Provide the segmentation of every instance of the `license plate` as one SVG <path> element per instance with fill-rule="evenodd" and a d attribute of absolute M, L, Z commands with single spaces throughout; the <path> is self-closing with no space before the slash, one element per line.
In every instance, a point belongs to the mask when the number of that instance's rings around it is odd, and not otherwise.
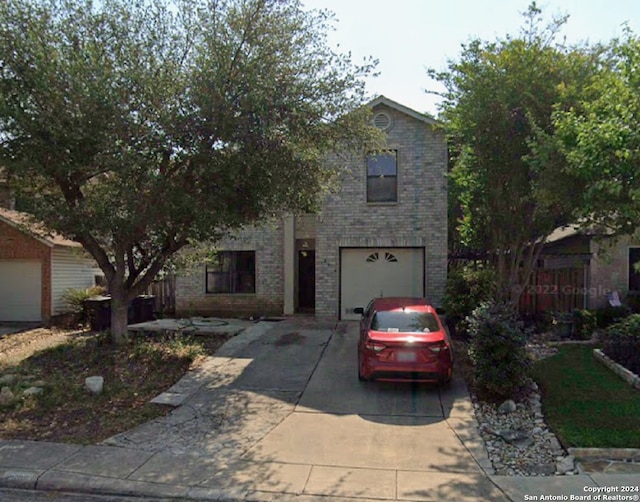
<path fill-rule="evenodd" d="M 417 358 L 415 352 L 401 351 L 396 353 L 396 358 L 398 362 L 415 362 Z"/>

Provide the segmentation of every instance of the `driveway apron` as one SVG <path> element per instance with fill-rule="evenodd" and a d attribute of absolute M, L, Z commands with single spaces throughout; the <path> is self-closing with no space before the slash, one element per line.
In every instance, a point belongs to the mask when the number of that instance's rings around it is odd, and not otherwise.
<path fill-rule="evenodd" d="M 295 318 L 279 323 L 259 323 L 230 341 L 202 367 L 186 376 L 167 393 L 166 399 L 180 403 L 170 414 L 107 440 L 103 444 L 141 450 L 152 455 L 129 479 L 152 482 L 166 482 L 167 462 L 178 454 L 185 459 L 176 469 L 175 476 L 188 478 L 203 489 L 219 489 L 229 493 L 237 492 L 279 493 L 384 499 L 434 500 L 443 497 L 461 500 L 483 497 L 501 500 L 502 496 L 484 474 L 477 460 L 483 454 L 474 435 L 475 425 L 464 385 L 457 379 L 444 391 L 433 385 L 358 382 L 356 356 L 357 324 Z"/>
<path fill-rule="evenodd" d="M 436 385 L 403 383 L 358 382 L 356 357 L 357 325 L 351 322 L 343 333 L 335 333 L 294 411 L 250 452 L 252 458 L 261 460 L 274 459 L 285 462 L 341 467 L 405 470 L 434 470 L 450 472 L 480 472 L 478 465 L 447 422 L 448 409 L 442 404 L 441 393 L 454 393 L 449 389 L 441 391 Z"/>

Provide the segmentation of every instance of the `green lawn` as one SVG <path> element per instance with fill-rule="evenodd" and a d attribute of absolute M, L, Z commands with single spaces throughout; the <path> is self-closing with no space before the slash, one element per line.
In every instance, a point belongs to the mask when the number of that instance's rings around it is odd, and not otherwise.
<path fill-rule="evenodd" d="M 533 374 L 542 391 L 543 412 L 547 423 L 565 447 L 615 447 L 640 448 L 640 391 L 634 389 L 596 360 L 592 353 L 593 347 L 581 345 L 568 345 L 561 347 L 558 355 L 536 362 L 533 369 Z"/>

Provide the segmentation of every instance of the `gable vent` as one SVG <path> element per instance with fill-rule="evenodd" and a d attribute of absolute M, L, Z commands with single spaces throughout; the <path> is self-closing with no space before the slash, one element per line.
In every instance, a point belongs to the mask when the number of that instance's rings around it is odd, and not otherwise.
<path fill-rule="evenodd" d="M 391 127 L 392 123 L 391 119 L 389 115 L 385 113 L 377 113 L 374 117 L 374 123 L 375 127 L 381 130 L 387 130 Z"/>

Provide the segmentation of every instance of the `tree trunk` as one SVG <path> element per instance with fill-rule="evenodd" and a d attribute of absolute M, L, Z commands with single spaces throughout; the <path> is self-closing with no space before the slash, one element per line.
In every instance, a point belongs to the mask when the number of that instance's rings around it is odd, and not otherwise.
<path fill-rule="evenodd" d="M 128 341 L 128 332 L 127 328 L 128 322 L 128 301 L 126 292 L 118 291 L 117 289 L 111 292 L 111 331 L 112 341 L 114 345 L 122 345 Z"/>

